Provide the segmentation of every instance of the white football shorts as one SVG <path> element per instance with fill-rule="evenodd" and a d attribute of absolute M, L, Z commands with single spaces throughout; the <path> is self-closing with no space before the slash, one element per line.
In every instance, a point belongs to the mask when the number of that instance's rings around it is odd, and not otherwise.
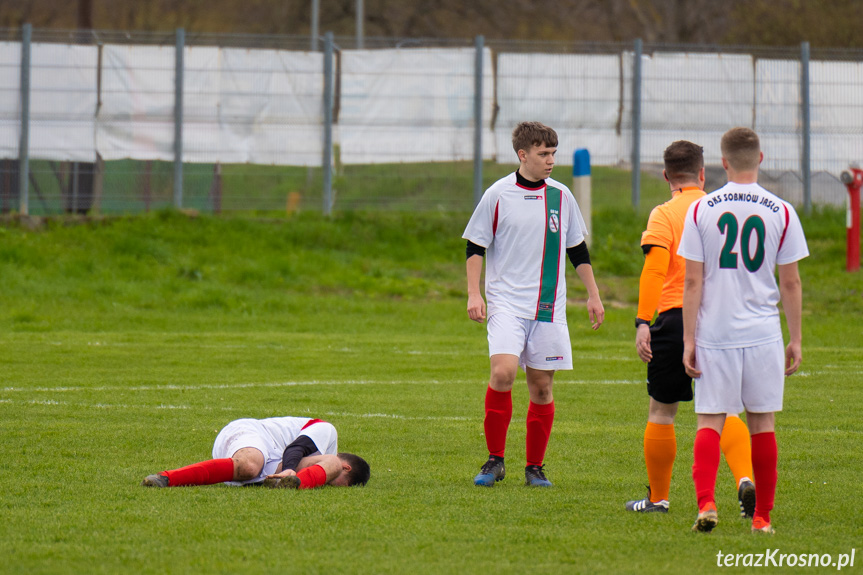
<path fill-rule="evenodd" d="M 258 449 L 264 457 L 265 465 L 258 477 L 243 482 L 225 482 L 234 485 L 238 485 L 259 482 L 275 472 L 280 461 L 272 461 L 268 456 L 271 450 L 265 430 L 256 419 L 240 419 L 231 422 L 222 429 L 215 439 L 212 454 L 213 459 L 230 458 L 240 449 L 250 447 Z"/>
<path fill-rule="evenodd" d="M 694 408 L 697 414 L 739 413 L 744 410 L 755 413 L 777 412 L 782 410 L 784 389 L 784 345 L 781 339 L 775 342 L 753 347 L 725 349 L 712 349 L 696 346 L 696 365 L 702 373 L 701 378 L 695 380 Z"/>
<path fill-rule="evenodd" d="M 569 332 L 566 324 L 546 322 L 514 317 L 504 313 L 496 313 L 488 319 L 487 327 L 489 347 L 489 355 L 506 354 L 518 356 L 521 368 L 529 367 L 540 370 L 552 371 L 572 369 L 572 352 Z"/>

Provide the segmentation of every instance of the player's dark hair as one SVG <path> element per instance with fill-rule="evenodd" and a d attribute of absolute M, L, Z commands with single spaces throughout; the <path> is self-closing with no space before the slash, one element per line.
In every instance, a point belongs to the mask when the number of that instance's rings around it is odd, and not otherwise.
<path fill-rule="evenodd" d="M 693 181 L 697 180 L 699 173 L 704 166 L 703 147 L 688 141 L 681 140 L 674 142 L 665 149 L 664 156 L 664 167 L 666 176 L 670 183 L 675 183 Z"/>
<path fill-rule="evenodd" d="M 513 131 L 512 136 L 513 149 L 517 154 L 519 150 L 529 151 L 534 146 L 558 147 L 558 137 L 555 130 L 539 122 L 520 122 Z"/>
<path fill-rule="evenodd" d="M 357 455 L 350 453 L 338 453 L 338 457 L 349 464 L 352 470 L 348 473 L 349 485 L 365 485 L 368 481 L 370 477 L 370 466 L 364 459 Z"/>
<path fill-rule="evenodd" d="M 722 156 L 735 171 L 750 171 L 758 168 L 761 158 L 760 140 L 758 136 L 753 130 L 743 127 L 736 127 L 726 132 L 721 138 L 721 150 Z"/>

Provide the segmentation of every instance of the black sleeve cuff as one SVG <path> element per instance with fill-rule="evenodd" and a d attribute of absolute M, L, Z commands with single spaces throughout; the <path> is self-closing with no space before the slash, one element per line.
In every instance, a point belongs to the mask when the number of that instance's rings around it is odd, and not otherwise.
<path fill-rule="evenodd" d="M 466 259 L 468 259 L 474 255 L 484 256 L 486 252 L 486 248 L 478 245 L 474 243 L 467 239 L 466 254 Z"/>
<path fill-rule="evenodd" d="M 637 328 L 641 325 L 645 325 L 650 326 L 650 321 L 639 318 L 635 318 L 635 327 Z"/>
<path fill-rule="evenodd" d="M 585 241 L 573 247 L 567 248 L 566 252 L 575 269 L 581 264 L 590 264 L 590 255 Z"/>

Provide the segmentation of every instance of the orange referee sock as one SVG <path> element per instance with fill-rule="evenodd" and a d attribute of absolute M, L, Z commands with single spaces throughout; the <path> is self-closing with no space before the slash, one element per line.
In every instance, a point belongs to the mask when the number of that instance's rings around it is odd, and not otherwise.
<path fill-rule="evenodd" d="M 644 449 L 645 461 L 650 487 L 650 500 L 655 503 L 664 500 L 668 500 L 673 466 L 677 448 L 674 424 L 658 424 L 648 421 L 644 433 Z"/>
<path fill-rule="evenodd" d="M 751 441 L 748 427 L 738 416 L 729 414 L 726 418 L 723 430 L 720 439 L 720 447 L 731 470 L 736 480 L 736 487 L 740 486 L 740 481 L 745 478 L 753 480 L 752 455 Z"/>

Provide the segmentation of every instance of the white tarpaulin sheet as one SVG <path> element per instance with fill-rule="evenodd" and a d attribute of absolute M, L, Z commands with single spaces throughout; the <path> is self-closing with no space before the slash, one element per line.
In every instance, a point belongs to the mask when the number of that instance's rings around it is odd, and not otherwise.
<path fill-rule="evenodd" d="M 657 53 L 651 56 L 642 56 L 642 126 L 641 161 L 653 163 L 661 162 L 665 148 L 675 140 L 686 139 L 703 146 L 706 163 L 711 164 L 719 163 L 721 158 L 720 140 L 723 133 L 733 126 L 751 126 L 753 121 L 753 86 L 755 74 L 752 57 L 748 55 L 691 53 Z M 631 101 L 631 96 L 625 114 L 630 115 Z M 631 66 L 626 74 L 631 77 Z"/>
<path fill-rule="evenodd" d="M 758 132 L 764 154 L 762 169 L 774 171 L 794 170 L 798 169 L 801 152 L 800 130 L 801 126 L 800 105 L 801 100 L 800 79 L 800 63 L 793 60 L 771 60 L 759 59 L 756 64 L 755 95 L 755 124 L 743 124 Z"/>
<path fill-rule="evenodd" d="M 0 42 L 0 158 L 5 159 L 19 158 L 20 133 L 20 110 L 21 44 L 10 42 Z"/>
<path fill-rule="evenodd" d="M 341 162 L 346 164 L 427 162 L 471 160 L 474 154 L 474 74 L 476 51 L 470 48 L 457 49 L 408 48 L 380 50 L 345 50 L 341 56 L 341 92 L 338 126 Z M 490 126 L 494 96 L 494 81 L 490 50 L 484 49 L 483 56 L 482 146 L 484 158 L 494 158 L 494 143 Z"/>
<path fill-rule="evenodd" d="M 92 162 L 96 160 L 95 143 L 95 114 L 97 103 L 97 47 L 56 44 L 32 43 L 31 48 L 29 153 L 31 159 Z M 3 87 L 0 99 L 0 154 L 4 158 L 17 158 L 20 139 L 21 87 L 21 48 L 19 43 L 1 43 L 0 48 L 0 81 Z"/>
<path fill-rule="evenodd" d="M 323 57 L 321 53 L 191 47 L 184 50 L 183 115 L 183 161 L 194 163 L 241 163 L 321 166 L 323 141 Z M 172 161 L 174 157 L 174 81 L 175 53 L 173 47 L 109 46 L 104 48 L 103 93 L 97 140 L 100 152 L 105 159 L 129 158 Z"/>
<path fill-rule="evenodd" d="M 538 121 L 550 126 L 558 133 L 559 141 L 557 162 L 567 164 L 572 164 L 571 152 L 579 148 L 589 148 L 593 163 L 616 164 L 620 155 L 620 139 L 617 132 L 620 90 L 620 57 L 615 55 L 501 54 L 498 58 L 497 88 L 499 111 L 495 129 L 498 154 L 497 161 L 503 163 L 517 162 L 511 141 L 512 129 L 521 121 Z"/>
<path fill-rule="evenodd" d="M 848 167 L 849 161 L 863 162 L 863 138 L 860 133 L 863 122 L 863 91 L 860 87 L 863 83 L 863 62 L 810 62 L 811 129 L 812 133 L 811 150 L 813 171 L 826 171 L 837 174 Z"/>
<path fill-rule="evenodd" d="M 101 155 L 106 160 L 129 158 L 144 160 L 157 160 L 172 161 L 174 157 L 174 118 L 175 52 L 174 47 L 158 46 L 105 45 L 103 51 L 101 106 L 99 113 L 96 142 Z"/>

